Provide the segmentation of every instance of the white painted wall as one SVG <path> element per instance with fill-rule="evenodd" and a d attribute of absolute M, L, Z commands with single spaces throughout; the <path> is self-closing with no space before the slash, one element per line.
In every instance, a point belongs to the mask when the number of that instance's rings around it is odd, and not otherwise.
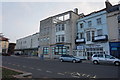
<path fill-rule="evenodd" d="M 39 41 L 38 40 L 39 36 L 38 32 L 37 34 L 34 34 L 23 38 L 19 39 L 16 41 L 16 45 L 15 49 L 20 49 L 33 48 L 37 48 L 39 45 Z M 31 42 L 31 40 L 32 40 L 32 41 Z"/>

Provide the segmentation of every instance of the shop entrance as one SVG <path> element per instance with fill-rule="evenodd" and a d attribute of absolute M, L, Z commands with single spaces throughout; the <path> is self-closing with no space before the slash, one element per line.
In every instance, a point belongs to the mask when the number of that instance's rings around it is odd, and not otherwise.
<path fill-rule="evenodd" d="M 88 60 L 91 59 L 92 55 L 97 53 L 98 54 L 103 54 L 104 53 L 103 48 L 104 47 L 88 47 L 86 48 L 87 58 Z"/>

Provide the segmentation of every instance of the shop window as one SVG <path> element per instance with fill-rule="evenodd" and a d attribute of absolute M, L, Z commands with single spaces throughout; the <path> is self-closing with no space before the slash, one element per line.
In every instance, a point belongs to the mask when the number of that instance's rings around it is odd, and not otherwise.
<path fill-rule="evenodd" d="M 60 46 L 59 47 L 55 47 L 55 55 L 57 55 L 66 54 L 67 52 L 66 47 Z"/>
<path fill-rule="evenodd" d="M 48 54 L 48 50 L 49 52 L 48 47 L 44 47 L 43 50 L 43 54 Z"/>

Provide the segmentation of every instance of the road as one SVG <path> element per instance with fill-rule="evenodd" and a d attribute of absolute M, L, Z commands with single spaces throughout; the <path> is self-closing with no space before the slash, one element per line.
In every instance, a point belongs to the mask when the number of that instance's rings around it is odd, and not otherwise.
<path fill-rule="evenodd" d="M 120 74 L 120 68 L 119 66 L 115 66 L 111 64 L 107 64 L 95 65 L 91 63 L 77 63 L 65 62 L 61 62 L 57 60 L 43 60 L 27 58 L 21 57 L 5 56 L 3 57 L 2 58 L 2 64 L 3 66 L 19 70 L 22 70 L 23 71 L 32 73 L 32 77 L 35 78 L 116 78 L 120 77 L 119 72 Z"/>

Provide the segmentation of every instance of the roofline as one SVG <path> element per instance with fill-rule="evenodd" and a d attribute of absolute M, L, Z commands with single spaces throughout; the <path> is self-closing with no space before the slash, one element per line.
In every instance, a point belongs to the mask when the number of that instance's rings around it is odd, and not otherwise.
<path fill-rule="evenodd" d="M 56 17 L 64 14 L 71 13 L 71 12 L 79 16 L 80 15 L 71 10 L 65 12 L 52 16 L 51 16 L 40 21 L 40 22 L 46 20 L 50 18 Z"/>

